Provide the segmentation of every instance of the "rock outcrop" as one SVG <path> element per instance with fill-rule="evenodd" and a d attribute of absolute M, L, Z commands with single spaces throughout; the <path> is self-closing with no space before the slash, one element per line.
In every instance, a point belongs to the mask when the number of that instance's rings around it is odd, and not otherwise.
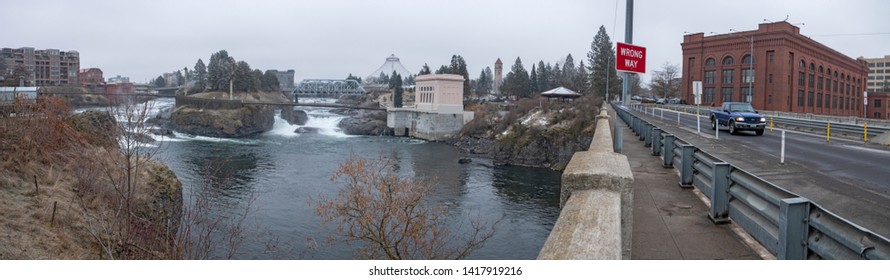
<path fill-rule="evenodd" d="M 338 127 L 342 129 L 345 134 L 350 135 L 368 135 L 372 136 L 393 135 L 392 130 L 387 127 L 386 123 L 387 115 L 385 111 L 353 109 L 336 109 L 330 111 L 335 113 L 348 116 L 338 123 Z M 378 107 L 381 105 L 367 96 L 344 95 L 339 98 L 336 103 L 340 104 L 353 105 L 363 107 Z"/>
<path fill-rule="evenodd" d="M 476 118 L 466 125 L 460 135 L 445 141 L 471 154 L 484 154 L 490 156 L 495 165 L 513 165 L 563 170 L 576 151 L 586 151 L 592 138 L 594 127 L 593 122 L 595 118 L 586 107 L 593 108 L 597 105 L 584 103 L 564 104 L 560 103 L 550 104 L 541 109 L 538 100 L 527 99 L 520 102 L 509 111 L 499 111 L 496 105 L 488 105 L 476 111 Z"/>
<path fill-rule="evenodd" d="M 207 109 L 195 108 L 187 105 L 175 108 L 171 116 L 171 125 L 174 130 L 189 134 L 214 137 L 235 138 L 243 137 L 268 131 L 271 129 L 274 123 L 274 110 L 268 106 L 262 106 L 246 105 L 239 109 Z"/>
<path fill-rule="evenodd" d="M 359 110 L 358 114 L 342 119 L 338 125 L 343 130 L 345 134 L 352 135 L 369 135 L 373 136 L 388 135 L 392 134 L 391 129 L 388 128 L 386 124 L 386 112 L 382 111 L 375 111 Z"/>
<path fill-rule="evenodd" d="M 308 121 L 308 116 L 306 112 L 302 110 L 296 110 L 289 107 L 281 108 L 281 118 L 285 120 L 292 125 L 305 125 Z"/>

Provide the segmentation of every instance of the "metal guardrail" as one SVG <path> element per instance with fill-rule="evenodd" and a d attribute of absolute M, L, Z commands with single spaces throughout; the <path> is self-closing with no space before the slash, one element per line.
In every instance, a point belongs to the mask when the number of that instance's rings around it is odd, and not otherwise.
<path fill-rule="evenodd" d="M 881 259 L 890 260 L 890 240 L 832 213 L 823 207 L 807 199 L 784 189 L 730 164 L 691 145 L 632 114 L 625 108 L 615 105 L 615 109 L 620 118 L 646 143 L 652 147 L 652 155 L 661 155 L 665 167 L 675 167 L 680 170 L 679 183 L 681 187 L 695 187 L 711 200 L 709 216 L 714 223 L 735 222 L 778 259 Z"/>
<path fill-rule="evenodd" d="M 827 130 L 829 123 L 832 131 L 844 133 L 852 135 L 861 135 L 866 131 L 869 138 L 880 135 L 890 130 L 890 123 L 886 120 L 870 119 L 866 119 L 851 117 L 825 116 L 817 115 L 808 115 L 804 118 L 787 116 L 781 116 L 792 113 L 776 112 L 769 112 L 765 111 L 760 113 L 777 124 L 792 126 L 817 130 Z M 669 104 L 664 105 L 656 104 L 637 104 L 637 106 L 668 109 L 693 115 L 696 111 L 696 106 Z M 710 110 L 720 108 L 715 108 L 703 106 L 699 108 L 699 114 L 703 116 L 709 116 Z"/>

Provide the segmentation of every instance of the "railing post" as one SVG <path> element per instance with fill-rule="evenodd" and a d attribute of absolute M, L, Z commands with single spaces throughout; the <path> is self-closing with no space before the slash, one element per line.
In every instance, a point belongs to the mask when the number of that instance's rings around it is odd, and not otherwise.
<path fill-rule="evenodd" d="M 729 222 L 728 214 L 729 204 L 729 190 L 730 182 L 728 178 L 731 170 L 730 164 L 725 162 L 715 162 L 714 165 L 712 174 L 711 203 L 709 214 L 709 218 L 716 224 Z"/>
<path fill-rule="evenodd" d="M 779 243 L 777 255 L 778 259 L 789 260 L 803 260 L 807 259 L 808 246 L 807 242 L 808 232 L 808 221 L 810 201 L 807 198 L 792 198 L 782 199 L 780 203 L 779 224 Z"/>
<path fill-rule="evenodd" d="M 623 128 L 622 128 L 616 123 L 613 130 L 614 137 L 613 138 L 613 151 L 616 153 L 622 153 L 623 149 L 623 131 L 622 133 Z"/>
<path fill-rule="evenodd" d="M 680 168 L 680 179 L 679 186 L 682 188 L 693 188 L 693 154 L 695 150 L 694 146 L 686 144 L 687 145 L 681 145 L 682 152 L 681 156 L 682 160 L 682 165 Z"/>
<path fill-rule="evenodd" d="M 633 132 L 638 135 L 639 133 L 639 126 L 640 120 L 638 117 L 634 116 L 633 118 L 632 125 Z"/>
<path fill-rule="evenodd" d="M 673 166 L 673 159 L 674 153 L 673 155 L 674 141 L 675 137 L 671 134 L 664 134 L 664 143 L 663 162 L 662 167 L 669 168 Z"/>
<path fill-rule="evenodd" d="M 649 136 L 649 132 L 652 131 L 652 125 L 647 122 L 647 123 L 643 124 L 643 133 L 640 133 L 640 140 L 643 140 L 643 147 L 648 147 L 652 145 L 652 138 L 650 134 Z"/>
<path fill-rule="evenodd" d="M 653 128 L 651 134 L 651 144 L 652 148 L 651 155 L 655 156 L 659 156 L 661 153 L 662 130 L 659 128 Z"/>

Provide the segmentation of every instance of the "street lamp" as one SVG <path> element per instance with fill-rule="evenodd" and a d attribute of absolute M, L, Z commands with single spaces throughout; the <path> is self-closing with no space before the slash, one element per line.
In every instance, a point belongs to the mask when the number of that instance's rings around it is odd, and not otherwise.
<path fill-rule="evenodd" d="M 754 38 L 753 34 L 750 38 L 734 33 L 728 33 L 728 34 L 750 40 L 750 66 L 749 71 L 751 76 L 748 82 L 749 84 L 749 90 L 746 96 L 746 102 L 751 102 L 751 96 L 753 93 L 753 89 L 754 73 L 753 69 L 754 57 L 753 44 L 754 46 Z M 730 31 L 739 32 L 738 30 L 730 29 Z"/>

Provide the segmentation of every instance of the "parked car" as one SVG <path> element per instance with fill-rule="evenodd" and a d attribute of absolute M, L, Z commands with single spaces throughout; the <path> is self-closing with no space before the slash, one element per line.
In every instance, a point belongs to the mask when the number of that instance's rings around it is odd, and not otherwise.
<path fill-rule="evenodd" d="M 711 110 L 710 115 L 711 126 L 714 130 L 718 129 L 718 125 L 728 126 L 730 134 L 736 134 L 740 131 L 749 130 L 754 131 L 758 136 L 763 134 L 766 124 L 766 119 L 755 111 L 750 103 L 740 102 L 724 102 L 721 109 L 717 110 Z"/>

